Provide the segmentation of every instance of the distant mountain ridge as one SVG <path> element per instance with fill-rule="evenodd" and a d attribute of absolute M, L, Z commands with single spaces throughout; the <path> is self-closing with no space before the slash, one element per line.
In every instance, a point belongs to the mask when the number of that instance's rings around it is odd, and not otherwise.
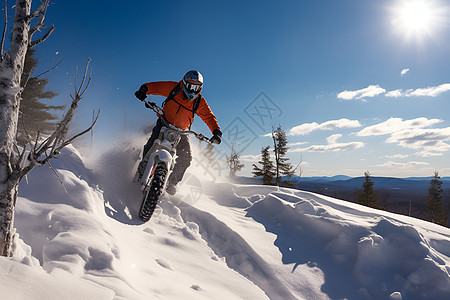
<path fill-rule="evenodd" d="M 350 180 L 356 178 L 365 178 L 363 177 L 352 177 L 345 175 L 336 175 L 334 176 L 319 176 L 305 177 L 301 177 L 301 181 L 321 181 L 325 182 L 336 181 L 341 181 Z M 407 180 L 414 181 L 430 181 L 432 177 L 433 176 L 428 176 L 430 177 L 407 177 L 403 178 L 397 177 L 370 177 L 373 178 L 379 178 Z M 450 177 L 443 177 L 439 179 L 442 181 L 450 181 Z M 294 176 L 294 181 L 298 180 L 298 176 Z"/>
<path fill-rule="evenodd" d="M 334 176 L 323 176 L 305 177 L 301 177 L 301 180 L 312 181 L 321 181 L 325 182 L 343 180 L 348 180 L 354 178 L 349 176 L 343 175 L 336 175 Z M 298 180 L 298 176 L 296 176 L 294 180 Z"/>
<path fill-rule="evenodd" d="M 392 189 L 426 192 L 430 184 L 431 177 L 396 178 L 392 177 L 371 177 L 371 179 L 374 183 L 374 189 Z M 305 188 L 309 190 L 312 188 L 320 188 L 338 190 L 360 189 L 366 177 L 358 177 L 340 180 L 333 180 L 332 177 L 319 178 L 311 177 L 301 177 L 298 186 L 299 189 Z M 450 189 L 450 177 L 440 178 L 443 183 L 442 186 L 443 190 Z M 345 178 L 345 176 L 342 177 L 338 176 L 334 176 L 334 178 Z M 299 179 L 293 181 L 295 182 Z"/>
<path fill-rule="evenodd" d="M 308 185 L 314 183 L 336 186 L 341 185 L 340 189 L 357 188 L 361 187 L 365 177 L 352 177 L 345 175 L 337 175 L 333 176 L 323 176 L 301 177 L 299 181 L 299 176 L 294 176 L 290 178 L 284 176 L 281 180 L 293 182 L 295 187 L 299 182 L 299 189 L 303 185 Z M 428 177 L 409 177 L 405 178 L 389 177 L 371 177 L 371 179 L 375 184 L 375 188 L 381 188 L 394 189 L 398 188 L 407 189 L 422 189 L 425 184 L 428 188 L 432 176 Z M 237 176 L 234 181 L 244 184 L 260 184 L 261 180 L 257 178 L 241 176 Z M 450 188 L 450 177 L 443 177 L 439 179 L 443 182 L 443 189 Z"/>

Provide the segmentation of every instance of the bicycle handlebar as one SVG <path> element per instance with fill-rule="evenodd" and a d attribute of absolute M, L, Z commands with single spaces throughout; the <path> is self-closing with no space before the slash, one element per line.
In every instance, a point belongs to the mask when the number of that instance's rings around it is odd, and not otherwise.
<path fill-rule="evenodd" d="M 145 99 L 142 101 L 147 105 L 145 106 L 151 109 L 160 116 L 161 116 L 165 126 L 174 130 L 175 130 L 181 134 L 191 134 L 195 136 L 198 139 L 207 143 L 212 144 L 212 142 L 206 137 L 203 134 L 197 133 L 191 130 L 183 130 L 173 125 L 166 120 L 164 114 L 163 109 L 158 106 L 155 104 L 151 104 Z"/>

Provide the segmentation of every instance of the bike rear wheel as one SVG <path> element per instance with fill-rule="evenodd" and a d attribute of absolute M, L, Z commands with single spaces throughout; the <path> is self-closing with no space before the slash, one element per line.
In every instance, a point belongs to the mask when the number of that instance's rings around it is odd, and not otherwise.
<path fill-rule="evenodd" d="M 166 164 L 161 162 L 156 165 L 151 181 L 150 179 L 150 186 L 147 193 L 145 195 L 139 213 L 139 217 L 142 221 L 147 222 L 151 217 L 155 209 L 159 199 L 163 191 L 166 177 L 168 172 Z"/>

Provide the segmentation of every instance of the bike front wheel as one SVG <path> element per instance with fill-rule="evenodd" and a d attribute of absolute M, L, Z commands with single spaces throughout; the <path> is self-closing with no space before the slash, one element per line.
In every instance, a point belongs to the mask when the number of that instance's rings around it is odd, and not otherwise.
<path fill-rule="evenodd" d="M 150 181 L 150 185 L 145 194 L 141 207 L 139 214 L 139 218 L 146 223 L 151 217 L 155 209 L 159 199 L 164 189 L 165 181 L 168 171 L 166 164 L 162 162 L 159 162 L 156 167 Z"/>

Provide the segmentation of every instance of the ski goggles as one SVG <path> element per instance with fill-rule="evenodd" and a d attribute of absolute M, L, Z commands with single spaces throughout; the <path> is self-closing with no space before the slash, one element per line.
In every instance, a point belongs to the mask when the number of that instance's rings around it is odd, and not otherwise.
<path fill-rule="evenodd" d="M 188 81 L 184 81 L 184 85 L 186 89 L 190 92 L 199 93 L 202 88 L 202 84 L 194 83 Z"/>

